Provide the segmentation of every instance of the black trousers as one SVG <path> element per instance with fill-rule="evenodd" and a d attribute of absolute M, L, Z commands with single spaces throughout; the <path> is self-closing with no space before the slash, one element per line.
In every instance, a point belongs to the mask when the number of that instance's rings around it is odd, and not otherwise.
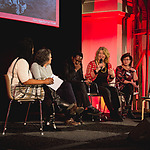
<path fill-rule="evenodd" d="M 91 105 L 90 101 L 89 100 L 87 93 L 87 89 L 85 83 L 84 82 L 76 81 L 71 81 L 71 84 L 77 101 L 77 106 L 81 107 L 82 106 L 85 108 Z"/>
<path fill-rule="evenodd" d="M 56 112 L 58 111 L 59 112 L 61 108 L 59 106 L 59 102 L 58 101 L 62 102 L 63 103 L 69 104 L 68 102 L 63 99 L 61 99 L 61 97 L 54 91 L 47 86 L 45 84 L 44 89 L 45 95 L 43 103 L 43 107 L 45 118 L 49 118 L 50 115 L 53 114 L 54 110 Z M 70 118 L 70 114 L 69 113 L 65 108 L 64 106 L 62 109 L 64 110 L 63 113 L 65 114 L 65 118 L 68 119 Z M 54 102 L 54 109 L 52 106 L 52 102 Z"/>
<path fill-rule="evenodd" d="M 61 86 L 60 86 L 56 92 L 57 92 L 57 93 L 61 98 L 62 99 L 68 103 L 70 104 L 75 103 L 76 103 L 76 98 L 73 90 L 72 87 L 71 83 L 70 83 L 66 81 L 64 82 L 63 82 Z"/>
<path fill-rule="evenodd" d="M 133 97 L 133 85 L 129 83 L 130 84 L 125 84 L 125 87 L 120 91 L 124 93 L 124 97 L 126 102 L 126 105 L 132 105 Z"/>
<path fill-rule="evenodd" d="M 49 118 L 49 117 L 53 112 L 52 104 L 53 98 L 51 92 L 47 86 L 45 85 L 44 84 L 44 89 L 45 95 L 43 103 L 43 110 L 45 117 L 45 118 Z"/>
<path fill-rule="evenodd" d="M 102 86 L 98 85 L 99 92 L 101 96 L 103 96 L 105 103 L 107 107 L 110 112 L 114 110 L 118 110 L 119 106 L 120 108 L 120 103 L 117 89 L 115 87 L 107 86 Z"/>

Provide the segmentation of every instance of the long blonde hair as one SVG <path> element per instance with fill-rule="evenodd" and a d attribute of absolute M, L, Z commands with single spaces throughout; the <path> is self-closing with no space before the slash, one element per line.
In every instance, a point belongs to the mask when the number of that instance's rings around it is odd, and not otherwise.
<path fill-rule="evenodd" d="M 105 63 L 109 63 L 109 60 L 110 54 L 107 48 L 103 47 L 100 47 L 96 52 L 95 61 L 98 61 L 98 55 L 100 51 L 101 49 L 106 57 L 104 61 Z"/>

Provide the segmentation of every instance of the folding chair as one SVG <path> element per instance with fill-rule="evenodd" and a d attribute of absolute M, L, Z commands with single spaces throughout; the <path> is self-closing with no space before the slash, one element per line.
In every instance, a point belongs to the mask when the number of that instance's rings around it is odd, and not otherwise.
<path fill-rule="evenodd" d="M 141 97 L 142 99 L 142 118 L 141 116 L 142 119 L 141 120 L 145 119 L 144 118 L 144 114 L 145 106 L 145 102 L 150 102 L 150 85 L 149 88 L 148 96 Z"/>
<path fill-rule="evenodd" d="M 23 103 L 25 102 L 29 103 L 28 109 L 27 112 L 25 119 L 24 125 L 26 125 L 27 118 L 28 116 L 29 110 L 31 103 L 38 101 L 40 105 L 40 127 L 41 135 L 43 135 L 43 124 L 42 109 L 42 102 L 43 100 L 36 98 L 38 99 L 31 99 L 33 98 L 29 99 L 16 99 L 12 97 L 11 92 L 11 88 L 9 79 L 7 74 L 5 74 L 4 77 L 6 86 L 6 90 L 9 101 L 10 100 L 7 113 L 5 121 L 2 135 L 5 135 L 6 133 L 7 127 L 7 123 L 9 116 L 12 103 L 15 102 Z M 35 85 L 38 86 L 42 86 L 40 85 Z"/>

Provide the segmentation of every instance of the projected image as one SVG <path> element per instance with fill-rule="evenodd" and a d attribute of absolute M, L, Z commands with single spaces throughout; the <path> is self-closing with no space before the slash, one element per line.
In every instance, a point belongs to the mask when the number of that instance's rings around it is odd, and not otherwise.
<path fill-rule="evenodd" d="M 44 19 L 46 24 L 47 23 L 49 22 L 45 20 L 47 20 L 54 21 L 53 23 L 53 25 L 56 20 L 57 22 L 58 20 L 58 10 L 59 10 L 57 6 L 58 6 L 58 0 L 0 0 L 0 13 L 2 12 L 4 13 L 26 17 L 32 17 L 34 22 L 36 23 L 40 23 L 41 22 L 37 19 Z M 26 21 L 27 21 L 28 18 L 22 18 Z M 29 21 L 30 22 L 32 22 L 30 18 Z M 14 20 L 14 16 L 12 16 L 13 18 Z M 19 19 L 20 21 L 20 16 Z M 4 15 L 3 13 L 2 15 Z M 17 21 L 17 18 L 16 19 Z"/>
<path fill-rule="evenodd" d="M 24 0 L 1 0 L 0 3 L 0 10 L 7 13 L 15 13 L 19 15 L 19 14 L 23 14 L 27 7 L 27 6 Z"/>

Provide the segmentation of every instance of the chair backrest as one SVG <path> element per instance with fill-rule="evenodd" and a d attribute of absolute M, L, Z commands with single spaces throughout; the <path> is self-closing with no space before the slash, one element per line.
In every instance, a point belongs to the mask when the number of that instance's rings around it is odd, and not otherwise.
<path fill-rule="evenodd" d="M 4 76 L 6 87 L 7 95 L 9 99 L 13 99 L 12 95 L 11 94 L 11 89 L 10 82 L 9 78 L 7 74 L 4 74 Z"/>
<path fill-rule="evenodd" d="M 99 96 L 98 84 L 97 86 L 97 84 L 93 82 L 92 84 L 87 86 L 88 89 L 86 90 L 88 91 L 87 94 L 90 95 L 95 96 Z"/>

